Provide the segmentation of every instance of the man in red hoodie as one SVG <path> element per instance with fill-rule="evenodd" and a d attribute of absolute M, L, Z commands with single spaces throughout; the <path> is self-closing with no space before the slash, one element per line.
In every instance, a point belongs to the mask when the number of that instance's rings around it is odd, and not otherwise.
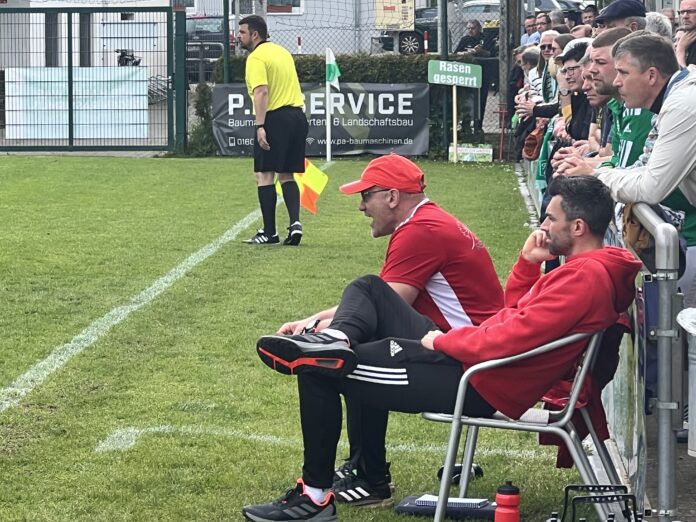
<path fill-rule="evenodd" d="M 452 413 L 462 368 L 487 360 L 519 354 L 571 333 L 599 331 L 613 325 L 634 298 L 634 281 L 641 265 L 627 250 L 603 246 L 603 235 L 613 214 L 613 202 L 607 188 L 595 178 L 557 178 L 549 187 L 551 198 L 542 228 L 529 236 L 507 282 L 504 308 L 478 326 L 456 328 L 442 334 L 432 321 L 414 311 L 377 276 L 362 277 L 347 286 L 330 327 L 317 334 L 261 337 L 256 348 L 263 362 L 280 373 L 297 374 L 304 448 L 304 470 L 295 488 L 273 503 L 244 507 L 243 514 L 252 521 L 315 520 L 336 520 L 335 495 L 330 491 L 341 425 L 340 393 L 382 408 L 409 413 L 432 411 Z M 586 344 L 585 340 L 506 368 L 492 369 L 470 383 L 463 413 L 473 416 L 491 416 L 496 410 L 517 419 L 573 367 Z M 358 470 L 369 482 L 371 477 L 383 477 L 386 464 L 385 437 L 372 437 L 366 432 L 362 442 L 365 469 Z M 566 263 L 542 277 L 541 263 L 560 255 L 566 256 Z M 383 340 L 366 342 L 377 330 L 386 333 Z M 390 486 L 371 483 L 375 491 Z"/>

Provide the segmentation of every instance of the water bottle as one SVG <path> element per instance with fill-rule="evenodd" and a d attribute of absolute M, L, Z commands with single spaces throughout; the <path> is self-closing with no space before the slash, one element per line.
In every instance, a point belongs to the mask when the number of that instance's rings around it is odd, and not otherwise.
<path fill-rule="evenodd" d="M 496 506 L 494 522 L 520 522 L 520 513 L 519 509 L 520 499 L 520 493 L 518 488 L 512 484 L 512 481 L 507 480 L 504 485 L 498 486 L 496 497 Z"/>

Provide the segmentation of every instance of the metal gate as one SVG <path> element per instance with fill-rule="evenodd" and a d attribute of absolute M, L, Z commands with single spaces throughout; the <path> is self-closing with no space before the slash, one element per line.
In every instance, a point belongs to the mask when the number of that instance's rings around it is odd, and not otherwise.
<path fill-rule="evenodd" d="M 173 19 L 170 7 L 129 7 L 114 8 L 0 8 L 0 151 L 97 150 L 174 150 L 172 77 L 173 71 Z"/>

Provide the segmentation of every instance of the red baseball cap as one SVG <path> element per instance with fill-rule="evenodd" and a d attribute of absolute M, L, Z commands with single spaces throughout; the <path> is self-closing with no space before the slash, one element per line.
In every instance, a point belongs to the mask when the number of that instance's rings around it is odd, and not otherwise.
<path fill-rule="evenodd" d="M 356 194 L 375 186 L 393 189 L 408 193 L 422 193 L 425 187 L 424 174 L 418 166 L 406 158 L 396 154 L 389 154 L 372 160 L 364 170 L 359 180 L 341 186 L 339 190 L 345 194 Z"/>

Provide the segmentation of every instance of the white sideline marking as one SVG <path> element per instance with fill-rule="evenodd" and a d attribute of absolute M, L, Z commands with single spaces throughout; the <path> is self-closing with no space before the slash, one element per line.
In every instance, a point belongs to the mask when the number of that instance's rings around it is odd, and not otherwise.
<path fill-rule="evenodd" d="M 179 435 L 202 435 L 232 438 L 272 445 L 281 446 L 299 447 L 303 443 L 298 439 L 293 439 L 263 434 L 252 434 L 228 429 L 211 427 L 162 425 L 145 428 L 128 427 L 117 429 L 98 444 L 94 451 L 98 453 L 114 451 L 126 451 L 134 447 L 141 437 L 152 434 Z M 546 452 L 530 450 L 518 450 L 503 448 L 481 448 L 476 450 L 476 455 L 480 457 L 501 457 L 511 459 L 536 460 L 551 460 L 555 458 L 553 452 Z M 448 446 L 444 444 L 387 444 L 387 449 L 392 452 L 399 453 L 426 453 L 443 454 Z M 346 445 L 340 444 L 341 448 Z"/>
<path fill-rule="evenodd" d="M 132 298 L 128 304 L 117 307 L 92 323 L 69 342 L 54 349 L 50 355 L 33 366 L 8 386 L 0 391 L 0 414 L 16 405 L 28 394 L 41 384 L 53 373 L 60 369 L 72 358 L 94 343 L 132 313 L 138 310 L 151 302 L 197 265 L 212 255 L 260 218 L 260 211 L 256 210 L 246 216 L 217 239 L 194 253 L 164 276 L 158 279 L 150 286 Z"/>
<path fill-rule="evenodd" d="M 72 358 L 94 343 L 131 314 L 151 302 L 197 265 L 215 253 L 223 246 L 236 238 L 239 234 L 261 217 L 260 210 L 254 210 L 217 239 L 200 249 L 164 276 L 155 281 L 152 285 L 131 299 L 127 305 L 117 307 L 93 322 L 69 342 L 54 349 L 49 356 L 33 366 L 8 386 L 0 390 L 0 414 L 19 403 L 22 399 L 42 383 L 53 373 L 60 369 Z M 322 164 L 318 169 L 323 170 L 333 165 L 333 161 Z M 279 196 L 277 202 L 278 206 L 283 202 L 283 198 Z"/>

